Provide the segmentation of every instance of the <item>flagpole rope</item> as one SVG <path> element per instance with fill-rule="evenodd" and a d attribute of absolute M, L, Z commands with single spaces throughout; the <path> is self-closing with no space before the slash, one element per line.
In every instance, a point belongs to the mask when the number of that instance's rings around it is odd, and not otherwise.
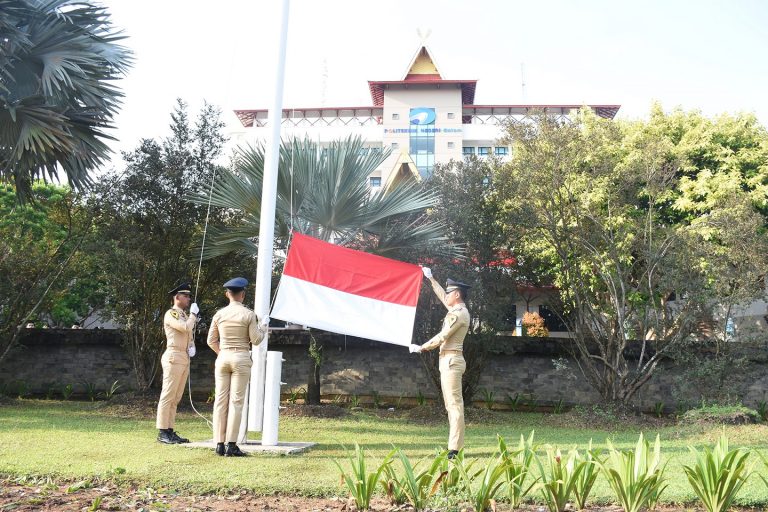
<path fill-rule="evenodd" d="M 204 251 L 207 234 L 207 230 L 209 222 L 212 200 L 212 191 L 217 172 L 216 166 L 214 166 L 211 180 L 209 188 L 209 194 L 205 221 L 197 272 L 197 276 L 194 291 L 194 298 L 193 302 L 197 303 L 197 297 Z M 187 381 L 188 394 L 190 405 L 194 412 L 207 423 L 210 429 L 213 430 L 213 422 L 210 420 L 199 412 L 194 405 L 192 397 L 191 382 L 191 372 L 190 370 Z M 193 343 L 194 344 L 196 336 L 196 328 L 195 328 L 192 335 Z"/>

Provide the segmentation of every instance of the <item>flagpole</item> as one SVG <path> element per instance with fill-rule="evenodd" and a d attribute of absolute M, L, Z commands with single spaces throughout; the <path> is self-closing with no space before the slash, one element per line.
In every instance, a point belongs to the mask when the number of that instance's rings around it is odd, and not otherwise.
<path fill-rule="evenodd" d="M 265 149 L 264 170 L 263 177 L 257 267 L 255 293 L 255 311 L 260 319 L 269 314 L 273 252 L 276 198 L 280 145 L 280 136 L 287 41 L 290 0 L 282 0 L 281 19 L 273 102 L 268 118 L 272 125 Z M 272 439 L 266 439 L 262 435 L 262 444 L 276 444 L 279 401 L 279 388 L 276 402 L 273 395 L 265 397 L 266 361 L 267 357 L 268 335 L 265 336 L 261 344 L 252 350 L 253 360 L 248 403 L 248 431 L 263 431 Z"/>

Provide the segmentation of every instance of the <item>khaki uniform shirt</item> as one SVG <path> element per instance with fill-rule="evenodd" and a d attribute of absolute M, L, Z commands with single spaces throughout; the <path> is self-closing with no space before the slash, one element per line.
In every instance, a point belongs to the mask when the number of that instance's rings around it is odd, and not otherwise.
<path fill-rule="evenodd" d="M 232 302 L 227 306 L 221 309 L 213 316 L 208 334 L 207 344 L 211 346 L 218 343 L 221 349 L 241 349 L 250 350 L 250 344 L 257 345 L 263 340 L 263 334 L 259 329 L 257 316 L 254 312 L 239 302 Z"/>
<path fill-rule="evenodd" d="M 466 307 L 462 302 L 451 307 L 446 304 L 446 294 L 443 288 L 434 278 L 430 278 L 433 290 L 437 296 L 448 310 L 440 332 L 428 341 L 422 345 L 423 350 L 431 350 L 439 347 L 441 352 L 448 350 L 463 351 L 463 343 L 469 328 L 470 316 Z"/>
<path fill-rule="evenodd" d="M 196 322 L 196 317 L 193 315 L 188 315 L 181 309 L 174 307 L 165 312 L 164 321 L 164 329 L 167 341 L 167 348 L 174 351 L 186 352 L 189 347 L 194 345 L 193 335 Z"/>

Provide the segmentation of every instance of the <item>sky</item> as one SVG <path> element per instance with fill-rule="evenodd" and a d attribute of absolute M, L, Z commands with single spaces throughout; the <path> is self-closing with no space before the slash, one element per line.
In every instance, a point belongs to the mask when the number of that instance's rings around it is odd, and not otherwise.
<path fill-rule="evenodd" d="M 421 42 L 417 31 L 430 32 L 426 42 L 444 78 L 478 80 L 475 104 L 620 104 L 619 119 L 645 118 L 655 100 L 668 110 L 678 106 L 714 116 L 724 112 L 752 112 L 768 127 L 768 2 L 760 0 L 695 1 L 501 0 L 291 0 L 283 108 L 361 106 L 372 105 L 366 80 L 400 80 Z M 112 166 L 121 166 L 120 152 L 134 149 L 142 138 L 168 137 L 170 114 L 178 97 L 189 103 L 192 118 L 204 100 L 221 108 L 229 130 L 241 127 L 232 110 L 271 107 L 280 21 L 279 0 L 101 0 L 127 37 L 122 43 L 134 52 L 135 64 L 120 84 L 126 94 L 123 107 L 115 122 Z"/>

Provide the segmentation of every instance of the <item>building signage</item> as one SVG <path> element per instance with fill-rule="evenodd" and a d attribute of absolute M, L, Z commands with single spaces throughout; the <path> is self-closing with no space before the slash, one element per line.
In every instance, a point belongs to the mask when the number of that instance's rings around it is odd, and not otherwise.
<path fill-rule="evenodd" d="M 447 128 L 425 127 L 418 126 L 420 127 L 406 128 L 385 128 L 383 133 L 392 134 L 435 134 L 462 133 L 462 128 Z"/>
<path fill-rule="evenodd" d="M 411 125 L 433 125 L 436 119 L 435 108 L 419 107 L 417 108 L 411 108 L 409 117 Z"/>

